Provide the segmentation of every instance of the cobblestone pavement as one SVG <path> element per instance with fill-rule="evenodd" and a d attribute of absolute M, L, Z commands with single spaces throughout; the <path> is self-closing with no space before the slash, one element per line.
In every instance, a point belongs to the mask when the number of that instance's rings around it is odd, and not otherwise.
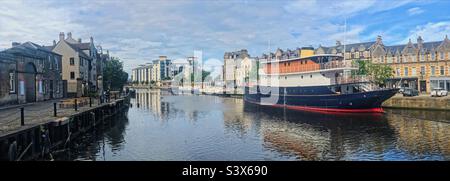
<path fill-rule="evenodd" d="M 54 117 L 53 105 L 54 101 L 58 103 L 63 100 L 53 100 L 28 104 L 21 106 L 14 106 L 10 108 L 0 109 L 0 135 L 6 134 L 7 132 L 33 126 L 37 124 L 41 124 L 50 121 L 63 117 L 66 117 L 74 114 L 80 112 L 99 106 L 99 101 L 95 99 L 92 99 L 92 107 L 89 107 L 89 104 L 84 106 L 78 107 L 78 111 L 75 111 L 73 107 L 69 108 L 59 108 L 59 104 L 57 104 L 57 117 Z M 24 106 L 24 121 L 25 125 L 23 126 L 20 125 L 21 120 L 20 117 L 20 108 Z M 111 99 L 111 103 L 115 100 Z"/>

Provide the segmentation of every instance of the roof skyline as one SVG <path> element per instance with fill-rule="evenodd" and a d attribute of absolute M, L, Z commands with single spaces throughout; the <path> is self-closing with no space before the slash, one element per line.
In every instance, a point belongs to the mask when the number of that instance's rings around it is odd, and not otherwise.
<path fill-rule="evenodd" d="M 127 1 L 115 0 L 102 0 L 96 1 L 82 0 L 76 1 L 76 8 L 73 1 L 45 0 L 41 1 L 29 0 L 21 1 L 4 1 L 0 7 L 0 49 L 9 48 L 12 42 L 23 42 L 30 41 L 42 45 L 51 45 L 60 32 L 72 32 L 79 37 L 84 37 L 89 43 L 89 37 L 95 37 L 96 44 L 107 47 L 112 55 L 123 60 L 125 71 L 130 72 L 131 68 L 162 55 L 177 59 L 192 56 L 194 51 L 203 51 L 203 60 L 223 60 L 224 52 L 245 49 L 252 55 L 260 55 L 278 47 L 283 49 L 296 47 L 325 45 L 330 47 L 338 40 L 347 45 L 354 43 L 374 41 L 380 34 L 387 45 L 406 44 L 410 38 L 414 40 L 420 35 L 427 41 L 441 41 L 450 31 L 450 14 L 445 7 L 450 7 L 450 1 L 433 0 L 427 1 L 405 0 L 359 0 L 344 0 L 332 3 L 328 0 L 296 0 L 262 1 L 253 0 L 233 1 L 175 0 L 171 1 L 155 0 L 150 1 L 134 0 Z"/>

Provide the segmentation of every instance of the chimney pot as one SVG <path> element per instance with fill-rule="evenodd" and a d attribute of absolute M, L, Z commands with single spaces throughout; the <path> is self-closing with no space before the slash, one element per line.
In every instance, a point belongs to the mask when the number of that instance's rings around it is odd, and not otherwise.
<path fill-rule="evenodd" d="M 56 41 L 54 39 L 53 41 L 53 46 L 57 45 L 56 44 Z"/>
<path fill-rule="evenodd" d="M 78 43 L 82 43 L 82 39 L 80 38 L 78 38 Z"/>
<path fill-rule="evenodd" d="M 65 37 L 64 32 L 60 32 L 59 37 L 60 42 L 61 41 L 65 39 Z"/>
<path fill-rule="evenodd" d="M 68 32 L 67 34 L 68 38 L 72 38 L 72 36 L 71 32 Z"/>
<path fill-rule="evenodd" d="M 92 35 L 90 38 L 90 43 L 94 43 L 92 42 L 94 41 Z"/>

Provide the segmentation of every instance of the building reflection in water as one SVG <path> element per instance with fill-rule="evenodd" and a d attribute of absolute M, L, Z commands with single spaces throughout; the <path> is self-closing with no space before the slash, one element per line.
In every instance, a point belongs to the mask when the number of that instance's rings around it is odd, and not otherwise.
<path fill-rule="evenodd" d="M 253 159 L 258 160 L 363 160 L 450 160 L 450 123 L 449 114 L 443 112 L 388 110 L 386 114 L 323 114 L 288 110 L 247 104 L 241 99 L 212 96 L 184 95 L 171 95 L 167 92 L 158 90 L 138 89 L 132 102 L 132 124 L 128 125 L 128 117 L 124 116 L 123 121 L 119 121 L 112 125 L 107 132 L 86 135 L 95 141 L 81 142 L 79 147 L 86 147 L 81 157 L 101 160 L 106 157 L 104 149 L 110 149 L 111 154 L 115 154 L 118 150 L 129 149 L 121 154 L 126 154 L 131 151 L 133 156 L 139 155 L 137 159 L 147 159 L 152 158 L 198 160 L 208 159 L 215 160 Z M 128 144 L 124 137 L 140 138 L 138 140 L 130 140 Z M 115 159 L 129 159 L 130 157 L 121 155 Z M 140 142 L 151 143 L 147 145 Z"/>
<path fill-rule="evenodd" d="M 226 134 L 233 134 L 241 138 L 245 138 L 250 131 L 260 135 L 266 149 L 271 150 L 295 157 L 300 160 L 395 160 L 424 159 L 435 157 L 440 157 L 447 160 L 450 154 L 449 124 L 444 122 L 427 121 L 428 116 L 432 120 L 450 120 L 447 113 L 440 112 L 436 113 L 411 111 L 397 111 L 387 110 L 387 114 L 324 114 L 308 112 L 294 111 L 248 104 L 241 99 L 207 96 L 208 102 L 198 102 L 194 103 L 187 101 L 183 103 L 162 91 L 156 90 L 145 90 L 141 92 L 137 91 L 135 100 L 163 120 L 168 116 L 179 113 L 185 115 L 188 121 L 195 123 L 204 112 L 213 111 L 221 111 L 222 117 L 216 118 L 222 120 Z M 205 109 L 196 109 L 204 104 L 208 104 L 209 108 Z M 216 108 L 212 106 L 211 100 L 215 101 Z M 420 117 L 421 119 L 412 120 L 411 117 Z M 192 105 L 195 109 L 189 109 Z"/>
<path fill-rule="evenodd" d="M 261 133 L 266 146 L 270 149 L 275 149 L 287 153 L 293 154 L 301 160 L 351 160 L 354 155 L 360 159 L 357 155 L 365 153 L 376 155 L 382 155 L 393 140 L 394 132 L 389 126 L 386 119 L 381 115 L 339 115 L 294 111 L 245 104 L 245 112 L 250 113 L 257 113 L 252 120 L 261 120 Z M 383 159 L 381 158 L 367 158 L 370 159 Z"/>
<path fill-rule="evenodd" d="M 424 157 L 431 155 L 435 155 L 439 160 L 441 156 L 445 158 L 449 159 L 450 151 L 450 125 L 447 118 L 444 122 L 439 122 L 445 119 L 442 117 L 435 117 L 440 114 L 446 115 L 443 113 L 436 112 L 434 111 L 430 111 L 436 113 L 434 114 L 429 113 L 431 117 L 423 117 L 427 114 L 422 115 L 423 119 L 419 119 L 408 115 L 405 116 L 405 112 L 401 112 L 400 114 L 388 114 L 387 116 L 389 120 L 389 125 L 395 129 L 398 136 L 397 139 L 397 146 L 401 149 L 406 150 L 410 154 L 416 155 Z M 436 119 L 433 121 L 431 120 Z"/>

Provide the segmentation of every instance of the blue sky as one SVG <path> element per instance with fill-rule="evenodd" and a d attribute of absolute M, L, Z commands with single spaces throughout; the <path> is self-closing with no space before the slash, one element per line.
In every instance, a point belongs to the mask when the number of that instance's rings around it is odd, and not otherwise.
<path fill-rule="evenodd" d="M 92 35 L 95 42 L 110 50 L 111 54 L 123 60 L 127 71 L 136 66 L 150 61 L 161 55 L 166 55 L 173 59 L 182 58 L 193 55 L 194 50 L 202 50 L 204 60 L 218 62 L 222 61 L 224 52 L 246 48 L 252 56 L 258 56 L 268 51 L 269 41 L 272 52 L 278 47 L 284 49 L 311 45 L 316 47 L 320 44 L 324 46 L 334 45 L 336 40 L 348 43 L 374 41 L 377 35 L 382 35 L 384 43 L 389 45 L 405 43 L 410 37 L 414 42 L 419 34 L 426 41 L 441 41 L 446 34 L 450 34 L 450 1 L 440 0 L 423 1 L 403 0 L 343 0 L 339 1 L 327 0 L 322 1 L 316 0 L 285 1 L 267 0 L 228 0 L 172 0 L 168 1 L 152 0 L 98 0 L 93 2 L 86 0 L 69 1 L 13 0 L 0 0 L 0 49 L 9 48 L 12 41 L 21 42 L 30 41 L 40 44 L 49 45 L 53 40 L 57 40 L 59 32 L 72 32 L 73 36 L 87 42 Z M 345 31 L 345 19 L 348 23 Z"/>

